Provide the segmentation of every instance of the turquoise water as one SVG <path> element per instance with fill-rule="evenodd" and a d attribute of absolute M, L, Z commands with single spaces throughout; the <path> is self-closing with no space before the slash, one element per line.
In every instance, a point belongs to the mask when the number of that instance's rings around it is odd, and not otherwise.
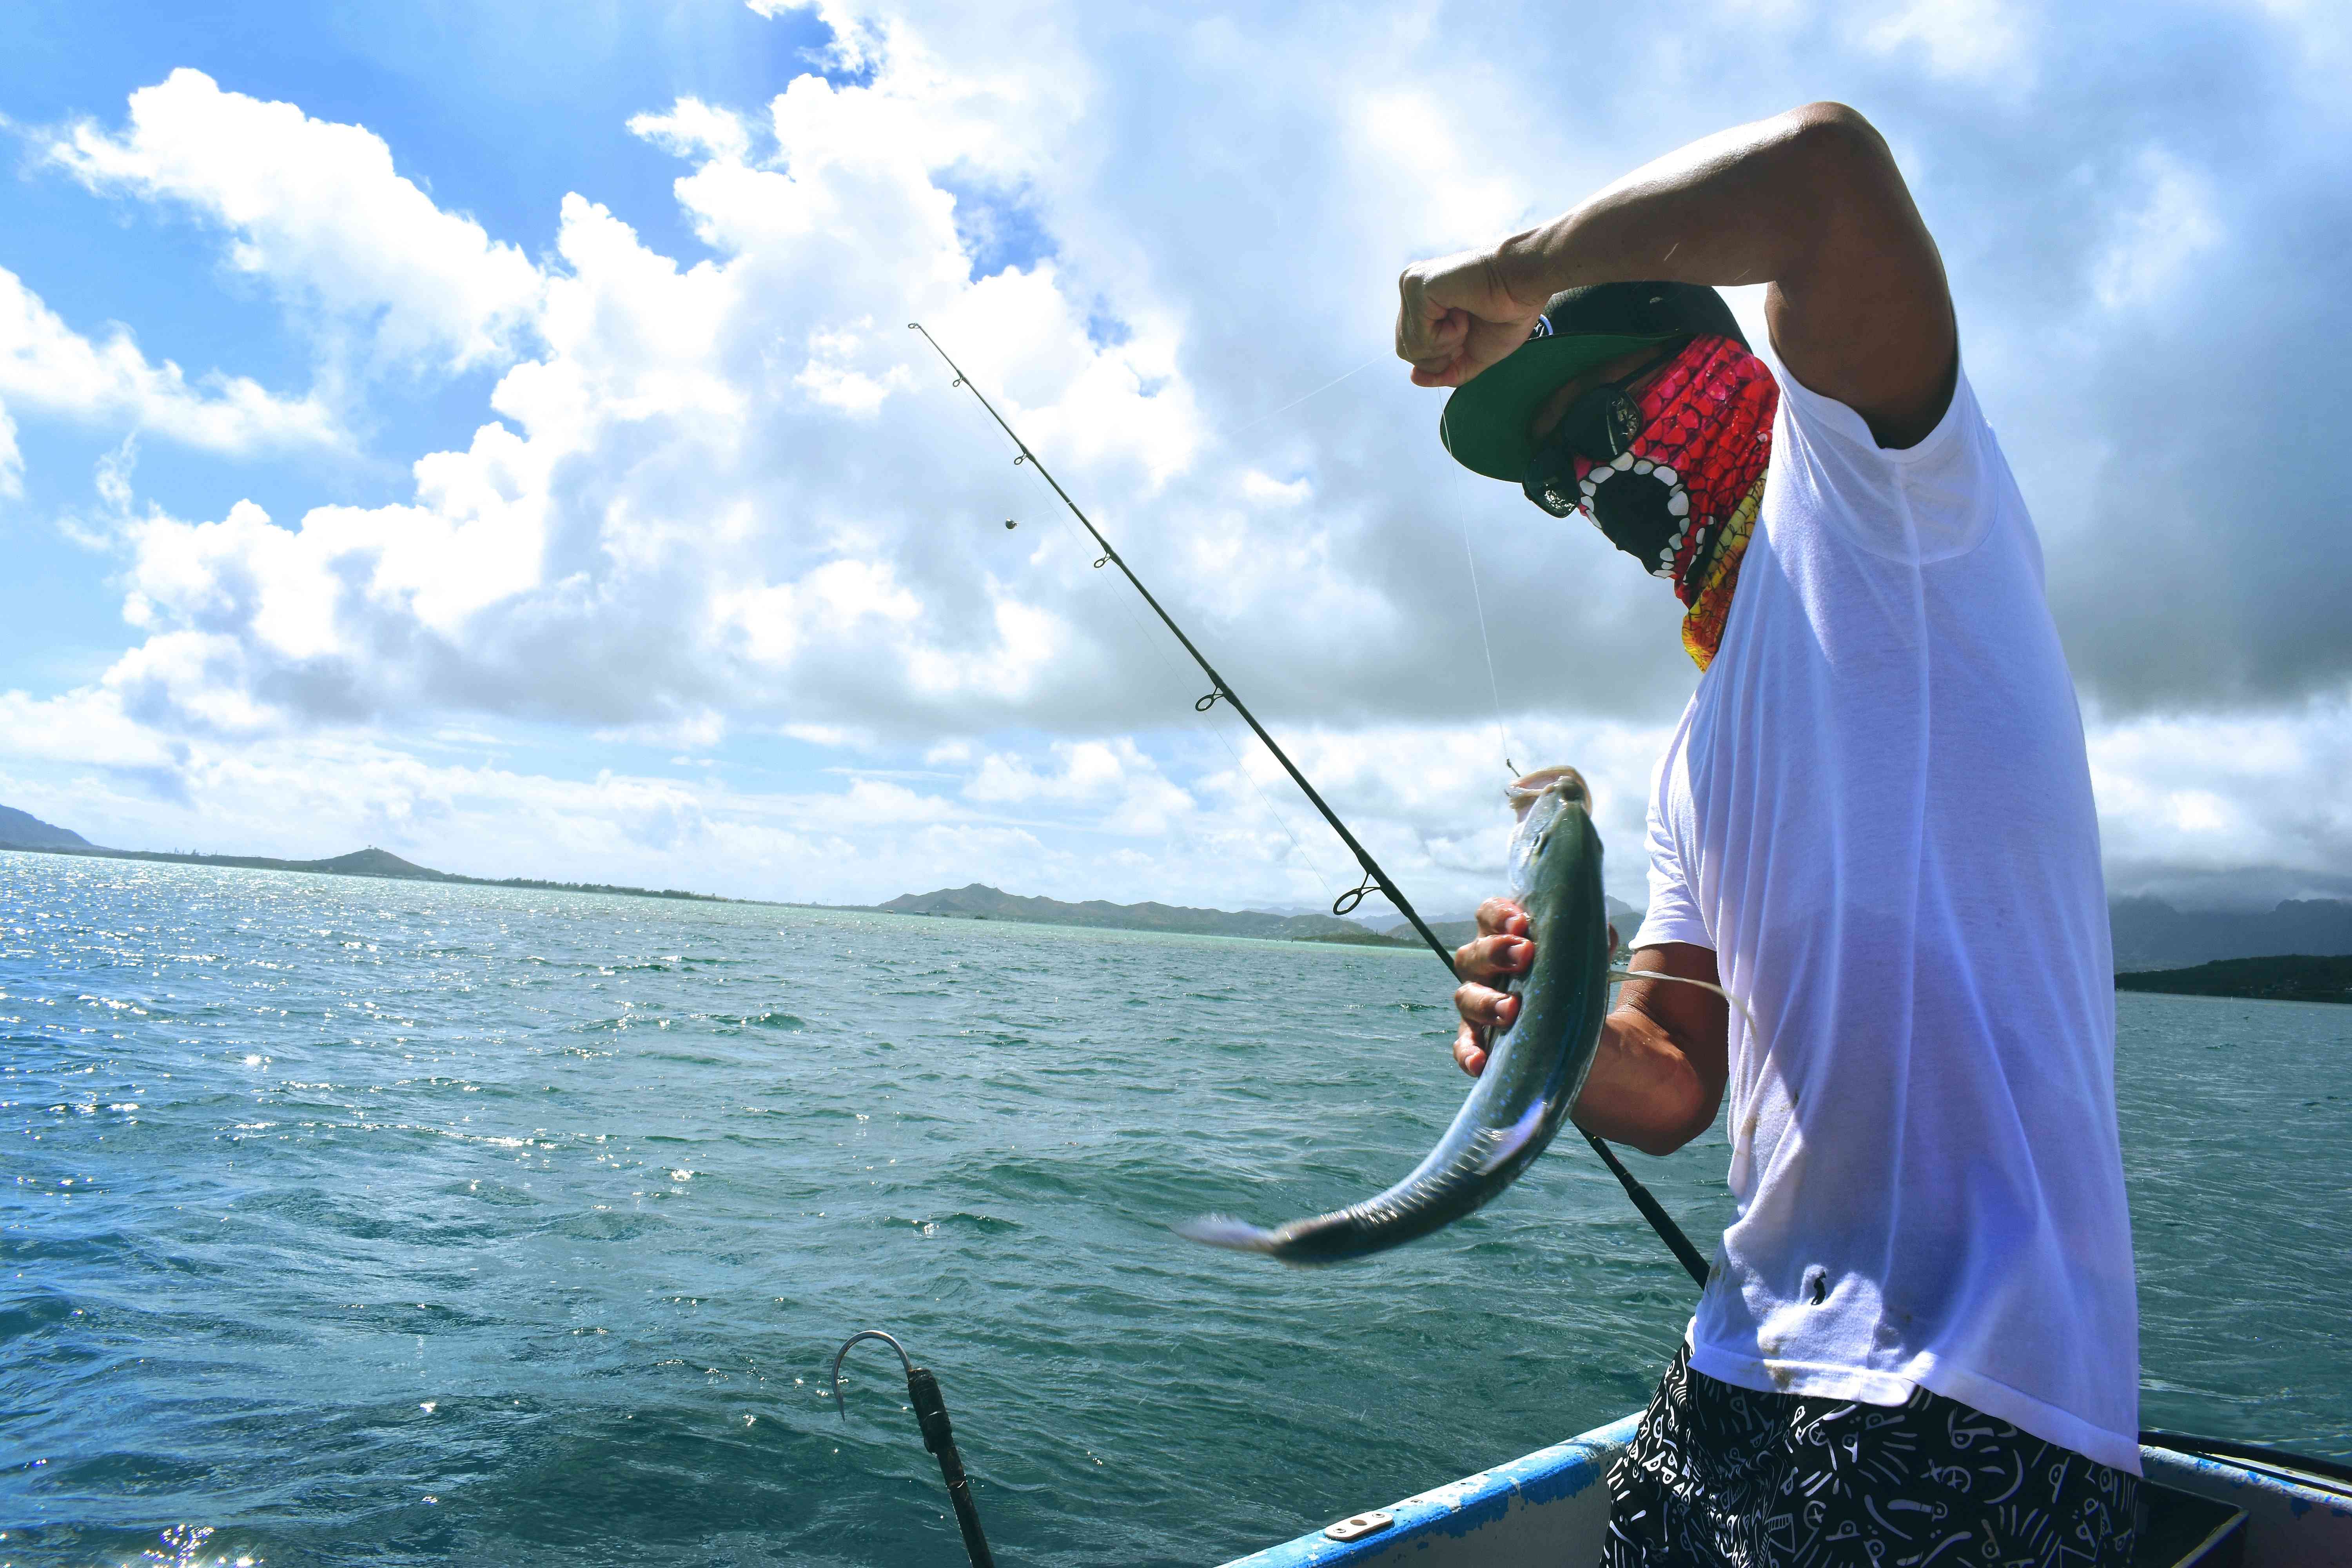
<path fill-rule="evenodd" d="M 0 1098 L 9 1155 L 0 1248 L 0 1563 L 959 1563 L 962 1557 L 886 1347 L 855 1352 L 845 1426 L 823 1391 L 832 1350 L 856 1328 L 888 1327 L 941 1376 L 993 1542 L 1012 1563 L 1210 1563 L 1588 1428 L 1641 1404 L 1685 1320 L 1690 1287 L 1588 1152 L 1564 1143 L 1493 1208 L 1412 1249 L 1339 1270 L 1291 1271 L 1175 1241 L 1165 1223 L 1213 1207 L 1277 1219 L 1365 1194 L 1400 1173 L 1436 1138 L 1464 1092 L 1448 1058 L 1444 979 L 1426 955 L 0 855 Z M 2345 1206 L 2351 1008 L 2123 996 L 2122 1102 L 2142 1264 L 2148 1422 L 2352 1455 L 2352 1226 Z M 1668 1161 L 1632 1160 L 1696 1234 L 1724 1217 L 1722 1142 L 1712 1137 Z"/>

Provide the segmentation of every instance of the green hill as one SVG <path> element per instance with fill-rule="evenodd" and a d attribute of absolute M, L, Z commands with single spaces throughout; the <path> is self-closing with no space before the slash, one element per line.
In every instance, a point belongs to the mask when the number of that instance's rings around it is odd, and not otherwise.
<path fill-rule="evenodd" d="M 2115 979 L 2118 990 L 2231 997 L 2342 1003 L 2352 1003 L 2352 956 L 2279 955 L 2221 960 L 2189 968 L 2118 973 Z"/>
<path fill-rule="evenodd" d="M 2326 899 L 2289 900 L 2268 910 L 2179 910 L 2155 897 L 2113 899 L 2109 910 L 2116 965 L 2119 971 L 2178 970 L 2221 960 L 2253 959 L 2280 954 L 2352 954 L 2352 900 Z"/>
<path fill-rule="evenodd" d="M 89 847 L 89 842 L 79 834 L 46 822 L 18 809 L 0 805 L 0 847 L 35 848 Z"/>
<path fill-rule="evenodd" d="M 1263 911 L 1232 911 L 1143 902 L 1121 906 L 1099 900 L 1073 903 L 1042 897 L 1013 895 L 985 884 L 972 883 L 962 888 L 905 895 L 872 908 L 887 912 L 974 920 L 1001 920 L 1033 923 L 1288 940 L 1312 939 L 1362 942 L 1367 945 L 1391 945 L 1391 940 L 1357 922 L 1320 914 L 1284 915 Z"/>
<path fill-rule="evenodd" d="M 264 857 L 120 849 L 92 845 L 81 837 L 5 807 L 0 807 L 0 849 L 97 858 L 456 884 L 586 892 L 719 902 L 737 901 L 678 889 L 654 889 L 621 885 L 551 881 L 527 878 L 487 879 L 450 873 L 419 866 L 388 851 L 372 847 L 329 858 L 299 860 Z M 44 843 L 9 836 L 16 818 L 55 836 Z"/>

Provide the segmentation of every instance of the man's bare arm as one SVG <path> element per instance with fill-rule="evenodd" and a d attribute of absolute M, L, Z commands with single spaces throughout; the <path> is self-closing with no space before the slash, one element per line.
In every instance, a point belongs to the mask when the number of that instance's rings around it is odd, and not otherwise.
<path fill-rule="evenodd" d="M 1727 1077 L 1727 1003 L 1709 990 L 1669 981 L 1634 981 L 1622 987 L 1617 1005 L 1604 1021 L 1591 1071 L 1571 1115 L 1579 1127 L 1658 1156 L 1672 1152 L 1713 1124 Z M 1509 1026 L 1519 999 L 1486 984 L 1524 971 L 1533 960 L 1526 914 L 1507 900 L 1489 900 L 1476 912 L 1480 936 L 1456 952 L 1455 967 L 1463 981 L 1454 998 L 1463 1020 L 1453 1048 L 1457 1064 L 1475 1077 L 1486 1065 L 1482 1031 Z M 1694 944 L 1667 943 L 1634 952 L 1629 968 L 1717 984 L 1716 955 Z"/>
<path fill-rule="evenodd" d="M 1655 1155 L 1670 1153 L 1706 1131 L 1717 1115 L 1727 1076 L 1727 1002 L 1697 985 L 1636 980 L 1626 983 L 1603 1026 L 1600 1047 L 1571 1118 L 1584 1130 Z M 1655 972 L 1719 984 L 1715 952 L 1694 944 L 1672 943 L 1639 950 L 1627 966 L 1637 973 Z"/>
<path fill-rule="evenodd" d="M 1957 360 L 1957 339 L 1942 263 L 1885 141 L 1859 113 L 1840 104 L 1818 103 L 1697 141 L 1631 173 L 1558 218 L 1481 250 L 1418 264 L 1402 277 L 1397 347 L 1421 385 L 1459 385 L 1516 347 L 1547 299 L 1564 288 L 1619 280 L 1664 279 L 1722 286 L 1768 282 L 1767 314 L 1776 352 L 1802 384 L 1856 409 L 1884 447 L 1911 446 L 1932 429 L 1948 403 Z"/>

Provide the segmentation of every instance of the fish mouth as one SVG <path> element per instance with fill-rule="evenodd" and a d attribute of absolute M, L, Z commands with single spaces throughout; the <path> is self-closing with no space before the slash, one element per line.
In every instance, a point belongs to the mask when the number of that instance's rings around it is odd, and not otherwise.
<path fill-rule="evenodd" d="M 1592 800 L 1589 787 L 1580 772 L 1572 766 L 1559 765 L 1538 770 L 1522 776 L 1506 789 L 1506 800 L 1522 819 L 1530 806 L 1546 793 L 1556 793 L 1564 800 L 1582 805 L 1591 812 Z"/>

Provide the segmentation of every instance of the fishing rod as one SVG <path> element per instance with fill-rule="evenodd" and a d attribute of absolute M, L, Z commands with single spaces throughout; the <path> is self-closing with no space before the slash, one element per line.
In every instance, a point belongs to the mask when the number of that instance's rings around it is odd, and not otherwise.
<path fill-rule="evenodd" d="M 1286 753 L 1007 421 L 920 322 L 910 321 L 908 328 L 920 333 L 955 375 L 950 386 L 968 389 L 1018 449 L 1014 466 L 1029 465 L 1046 482 L 1102 551 L 1094 566 L 1116 565 L 1213 683 L 1211 690 L 1194 702 L 1195 710 L 1205 713 L 1221 700 L 1230 703 L 1357 859 L 1363 879 L 1332 901 L 1331 913 L 1344 918 L 1377 889 L 1394 905 L 1455 980 L 1459 981 L 1451 952 Z M 1702 1289 L 1707 1279 L 1707 1265 L 1681 1228 L 1599 1137 L 1579 1128 L 1637 1208 Z"/>
<path fill-rule="evenodd" d="M 1212 689 L 1194 702 L 1195 710 L 1205 713 L 1221 699 L 1228 702 L 1263 742 L 1358 860 L 1365 879 L 1333 901 L 1332 914 L 1344 917 L 1357 908 L 1366 896 L 1377 889 L 1402 912 L 1426 943 L 1452 968 L 1448 952 L 1399 889 L 1229 685 L 1023 440 L 920 322 L 908 322 L 909 329 L 920 332 L 956 375 L 951 386 L 967 388 L 1020 450 L 1013 464 L 1033 466 L 1104 552 L 1094 565 L 1115 564 L 1212 681 Z"/>

